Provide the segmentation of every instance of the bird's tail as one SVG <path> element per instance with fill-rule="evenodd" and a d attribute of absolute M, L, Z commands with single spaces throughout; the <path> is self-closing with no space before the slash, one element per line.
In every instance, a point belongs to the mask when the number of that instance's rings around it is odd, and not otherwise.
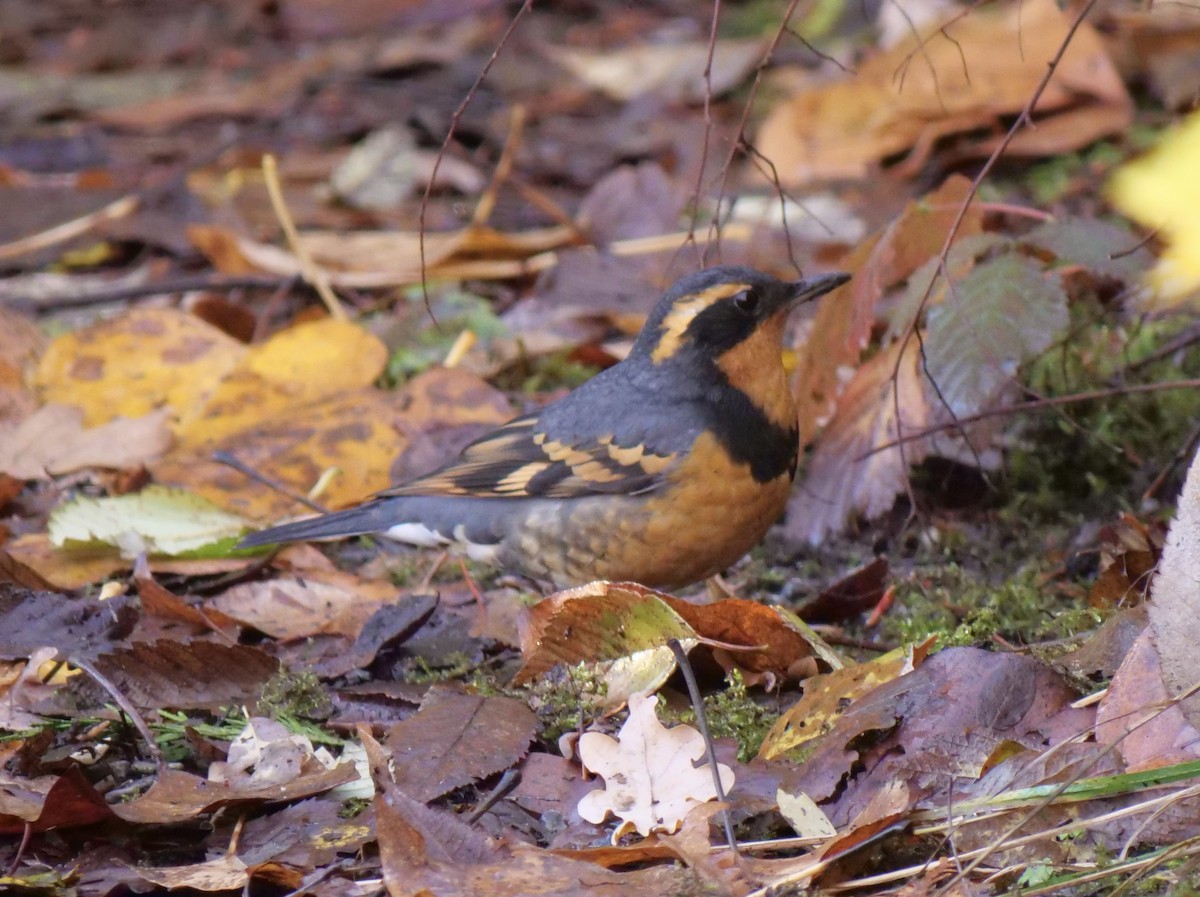
<path fill-rule="evenodd" d="M 245 536 L 238 544 L 237 548 L 250 548 L 274 544 L 299 541 L 344 538 L 387 530 L 393 521 L 389 521 L 381 502 L 369 502 L 363 505 L 267 528 Z"/>

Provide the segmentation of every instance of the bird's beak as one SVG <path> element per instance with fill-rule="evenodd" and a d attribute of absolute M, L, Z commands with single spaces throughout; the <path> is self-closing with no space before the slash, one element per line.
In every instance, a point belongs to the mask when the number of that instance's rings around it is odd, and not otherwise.
<path fill-rule="evenodd" d="M 793 307 L 801 303 L 813 300 L 835 289 L 850 280 L 851 274 L 838 272 L 820 275 L 792 282 L 790 285 L 793 291 L 790 305 Z"/>

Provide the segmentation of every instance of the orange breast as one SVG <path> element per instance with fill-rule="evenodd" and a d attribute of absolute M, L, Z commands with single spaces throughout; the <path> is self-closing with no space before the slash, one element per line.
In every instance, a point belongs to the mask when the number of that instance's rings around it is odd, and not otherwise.
<path fill-rule="evenodd" d="M 790 491 L 790 477 L 786 473 L 764 484 L 754 480 L 747 465 L 735 464 L 713 436 L 701 435 L 686 460 L 671 473 L 671 486 L 647 498 L 600 496 L 549 505 L 526 517 L 520 534 L 509 543 L 508 563 L 517 562 L 531 575 L 567 585 L 596 579 L 629 580 L 666 590 L 698 582 L 731 565 L 758 543 L 784 510 Z"/>

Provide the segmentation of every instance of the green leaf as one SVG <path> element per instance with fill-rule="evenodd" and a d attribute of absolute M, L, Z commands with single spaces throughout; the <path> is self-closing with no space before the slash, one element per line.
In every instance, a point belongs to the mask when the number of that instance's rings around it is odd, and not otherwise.
<path fill-rule="evenodd" d="M 49 522 L 50 541 L 58 547 L 115 546 L 126 557 L 134 557 L 141 553 L 175 556 L 185 554 L 201 557 L 222 557 L 228 555 L 233 545 L 251 526 L 242 518 L 223 511 L 205 499 L 182 490 L 151 485 L 139 493 L 105 498 L 77 498 L 61 505 L 52 512 Z"/>
<path fill-rule="evenodd" d="M 1022 243 L 1051 253 L 1059 264 L 1079 265 L 1092 272 L 1127 283 L 1135 281 L 1151 267 L 1153 260 L 1149 251 L 1126 225 L 1100 219 L 1069 219 L 1043 224 L 1022 239 Z"/>
<path fill-rule="evenodd" d="M 926 369 L 950 410 L 958 417 L 973 414 L 990 404 L 1015 377 L 1019 366 L 1047 349 L 1064 333 L 1068 325 L 1067 297 L 1057 277 L 1044 274 L 1037 263 L 1012 252 L 979 264 L 972 272 L 956 284 L 946 301 L 928 310 L 928 331 L 925 339 Z"/>

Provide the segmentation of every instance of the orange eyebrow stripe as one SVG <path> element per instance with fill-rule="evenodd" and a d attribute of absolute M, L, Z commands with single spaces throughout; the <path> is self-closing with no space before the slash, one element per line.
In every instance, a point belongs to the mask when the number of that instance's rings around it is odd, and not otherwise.
<path fill-rule="evenodd" d="M 676 301 L 663 319 L 657 344 L 651 354 L 652 361 L 657 364 L 673 356 L 682 346 L 685 332 L 696 316 L 715 303 L 750 287 L 746 283 L 722 283 Z"/>

